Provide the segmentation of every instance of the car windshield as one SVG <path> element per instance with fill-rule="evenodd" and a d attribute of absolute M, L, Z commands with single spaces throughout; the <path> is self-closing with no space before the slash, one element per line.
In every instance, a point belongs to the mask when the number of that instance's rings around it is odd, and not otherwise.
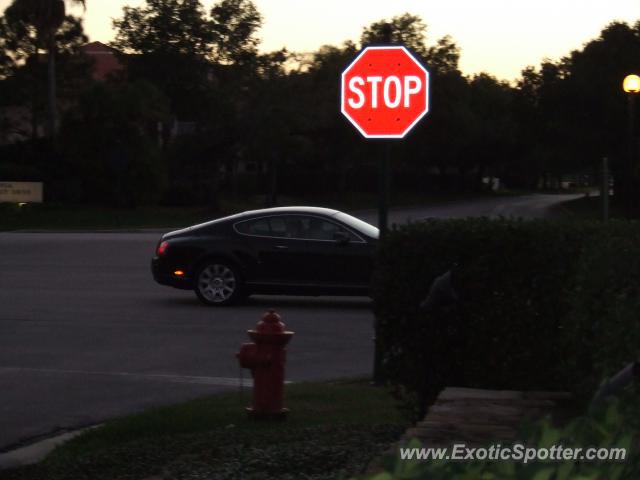
<path fill-rule="evenodd" d="M 335 218 L 340 221 L 369 237 L 377 239 L 379 238 L 379 229 L 376 227 L 357 218 L 339 211 L 334 217 Z"/>

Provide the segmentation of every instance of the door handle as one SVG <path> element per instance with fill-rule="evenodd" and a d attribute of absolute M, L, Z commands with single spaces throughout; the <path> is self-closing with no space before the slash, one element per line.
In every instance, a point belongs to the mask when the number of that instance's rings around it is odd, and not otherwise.
<path fill-rule="evenodd" d="M 288 249 L 289 247 L 285 245 L 278 245 L 274 248 L 283 250 L 285 249 Z"/>

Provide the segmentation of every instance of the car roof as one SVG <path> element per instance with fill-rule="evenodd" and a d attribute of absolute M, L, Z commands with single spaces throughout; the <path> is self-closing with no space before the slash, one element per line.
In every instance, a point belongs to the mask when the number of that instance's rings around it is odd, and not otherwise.
<path fill-rule="evenodd" d="M 340 212 L 336 211 L 338 210 L 321 207 L 301 206 L 289 206 L 285 207 L 278 207 L 254 210 L 241 213 L 240 215 L 247 216 L 258 216 L 272 214 L 293 214 L 297 213 L 312 214 L 320 214 L 328 216 L 332 216 Z"/>
<path fill-rule="evenodd" d="M 333 209 L 320 207 L 298 206 L 289 206 L 285 207 L 278 207 L 254 210 L 247 211 L 216 219 L 197 225 L 192 226 L 184 230 L 193 230 L 220 224 L 225 224 L 228 222 L 234 222 L 266 215 L 295 214 L 318 214 L 328 216 L 336 215 L 340 211 Z"/>
<path fill-rule="evenodd" d="M 163 238 L 168 238 L 185 234 L 203 229 L 221 227 L 243 221 L 261 217 L 262 216 L 292 214 L 323 215 L 328 217 L 332 217 L 341 213 L 340 211 L 333 209 L 321 207 L 303 206 L 287 206 L 285 207 L 279 207 L 260 209 L 247 211 L 216 219 L 179 230 L 173 231 L 163 235 Z M 372 237 L 377 239 L 377 236 Z M 365 233 L 365 235 L 372 236 Z"/>

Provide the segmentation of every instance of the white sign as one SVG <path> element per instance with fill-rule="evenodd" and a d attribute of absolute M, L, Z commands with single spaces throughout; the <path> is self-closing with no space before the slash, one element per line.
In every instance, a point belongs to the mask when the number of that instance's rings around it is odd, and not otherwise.
<path fill-rule="evenodd" d="M 43 203 L 43 182 L 6 182 L 0 181 L 0 203 L 6 202 L 13 203 Z"/>

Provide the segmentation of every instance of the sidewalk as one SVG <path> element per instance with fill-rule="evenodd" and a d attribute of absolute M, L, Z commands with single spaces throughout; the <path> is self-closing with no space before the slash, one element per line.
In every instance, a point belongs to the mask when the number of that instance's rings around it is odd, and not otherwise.
<path fill-rule="evenodd" d="M 57 447 L 65 443 L 83 433 L 101 425 L 95 426 L 68 432 L 51 437 L 26 446 L 15 449 L 5 453 L 0 453 L 0 470 L 6 469 L 10 469 L 37 463 L 42 460 Z"/>
<path fill-rule="evenodd" d="M 492 443 L 513 442 L 516 438 L 519 430 L 525 421 L 538 419 L 550 413 L 554 420 L 560 422 L 569 418 L 569 407 L 572 397 L 568 392 L 534 392 L 486 390 L 448 387 L 440 393 L 435 403 L 429 409 L 424 419 L 406 432 L 400 444 L 405 444 L 412 438 L 416 438 L 429 447 L 448 447 L 454 444 L 465 444 L 469 446 L 479 446 Z"/>

